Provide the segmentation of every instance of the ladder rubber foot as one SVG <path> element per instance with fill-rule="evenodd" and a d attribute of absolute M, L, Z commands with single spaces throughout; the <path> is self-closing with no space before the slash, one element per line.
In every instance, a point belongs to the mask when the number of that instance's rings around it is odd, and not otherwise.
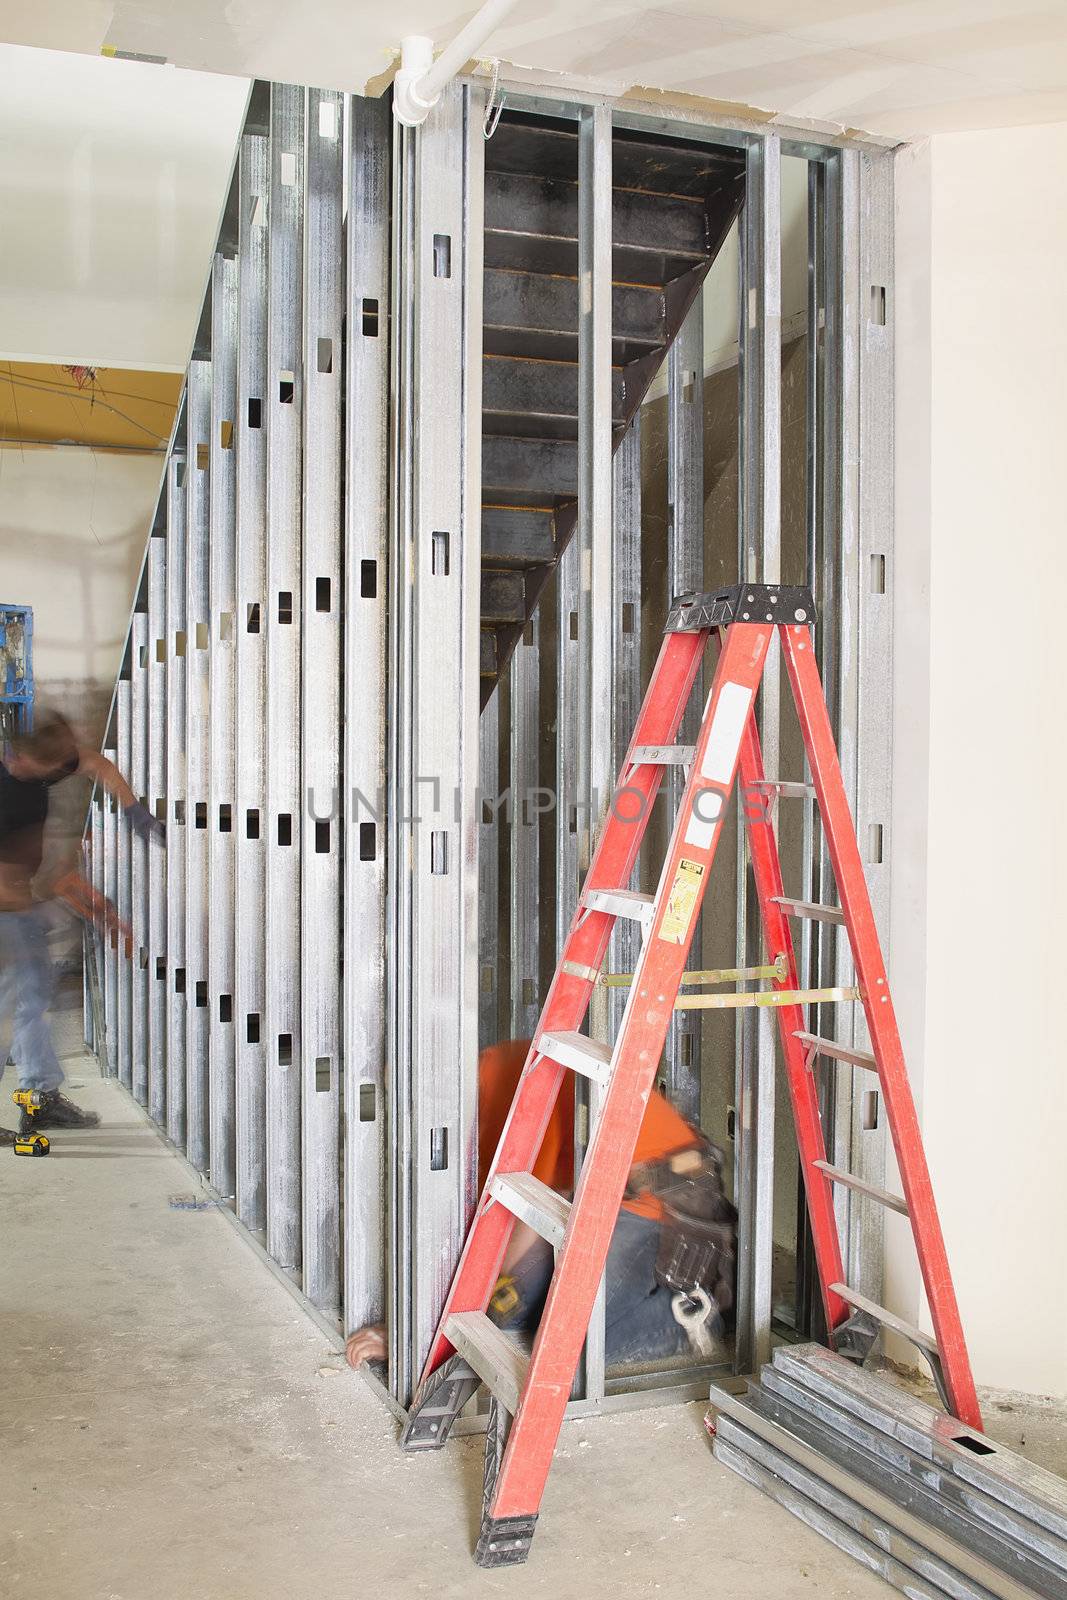
<path fill-rule="evenodd" d="M 401 1436 L 401 1447 L 406 1451 L 439 1449 L 444 1445 L 460 1412 L 480 1386 L 482 1381 L 468 1364 L 459 1356 L 453 1356 L 440 1367 L 419 1390 L 408 1414 L 408 1419 Z"/>
<path fill-rule="evenodd" d="M 523 1564 L 527 1561 L 538 1518 L 536 1513 L 527 1516 L 495 1518 L 484 1513 L 475 1553 L 475 1563 L 482 1567 L 491 1568 Z"/>

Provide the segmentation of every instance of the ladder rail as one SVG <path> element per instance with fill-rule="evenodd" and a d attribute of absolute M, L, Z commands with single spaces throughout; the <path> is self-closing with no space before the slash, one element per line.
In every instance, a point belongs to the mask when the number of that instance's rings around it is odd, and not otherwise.
<path fill-rule="evenodd" d="M 802 1006 L 782 1006 L 778 1011 L 779 1030 L 793 1114 L 827 1328 L 831 1331 L 850 1315 L 850 1306 L 830 1287 L 845 1277 L 833 1201 L 833 1187 L 816 1163 L 828 1160 L 814 1074 L 806 1067 L 805 1054 L 797 1035 L 806 1027 Z M 777 990 L 797 990 L 799 983 L 791 926 L 783 902 L 784 892 L 779 850 L 768 807 L 742 805 L 755 885 L 768 956 L 786 952 L 787 974 L 772 981 Z M 764 782 L 762 751 L 754 715 L 749 719 L 742 745 L 739 769 L 739 795 Z"/>
<path fill-rule="evenodd" d="M 449 1315 L 485 1310 L 496 1281 L 515 1219 L 490 1197 L 492 1181 L 498 1174 L 531 1170 L 541 1146 L 567 1068 L 540 1053 L 538 1042 L 543 1034 L 580 1030 L 594 986 L 590 978 L 577 976 L 574 968 L 597 974 L 606 956 L 615 917 L 584 906 L 580 897 L 551 987 L 481 1196 L 419 1381 L 422 1389 L 454 1349 L 444 1332 Z M 632 766 L 629 753 L 635 746 L 668 745 L 675 739 L 704 655 L 707 633 L 673 633 L 666 643 L 646 691 L 624 767 L 628 782 L 614 797 L 596 845 L 584 888 L 611 888 L 629 882 L 664 773 L 664 766 Z M 624 806 L 616 805 L 622 794 L 628 797 Z"/>
<path fill-rule="evenodd" d="M 850 943 L 919 1262 L 952 1409 L 962 1421 L 981 1429 L 981 1415 L 917 1114 L 911 1090 L 875 920 L 810 635 L 807 627 L 780 627 L 786 665 Z"/>
<path fill-rule="evenodd" d="M 492 1523 L 537 1512 L 622 1199 L 641 1122 L 665 1042 L 673 1008 L 737 772 L 742 741 L 765 664 L 773 627 L 756 623 L 749 628 L 727 630 L 656 896 L 652 927 L 641 951 L 614 1050 L 614 1072 L 578 1181 L 568 1226 L 534 1343 L 526 1383 L 508 1437 L 487 1515 Z M 672 891 L 687 875 L 688 868 L 695 869 L 683 903 Z M 697 637 L 702 653 L 707 633 Z"/>

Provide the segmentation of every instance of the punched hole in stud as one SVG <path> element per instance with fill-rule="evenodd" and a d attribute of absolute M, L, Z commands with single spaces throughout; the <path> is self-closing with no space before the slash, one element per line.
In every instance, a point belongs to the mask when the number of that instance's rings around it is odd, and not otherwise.
<path fill-rule="evenodd" d="M 995 1448 L 984 1441 L 969 1435 L 952 1436 L 951 1441 L 956 1444 L 976 1455 L 984 1456 L 996 1453 Z"/>
<path fill-rule="evenodd" d="M 449 572 L 449 533 L 445 531 L 434 531 L 431 536 L 431 571 L 433 576 L 447 576 Z"/>
<path fill-rule="evenodd" d="M 872 554 L 870 558 L 870 570 L 871 574 L 870 593 L 882 596 L 886 591 L 886 559 L 884 554 Z"/>
<path fill-rule="evenodd" d="M 260 1040 L 260 1013 L 252 1012 L 246 1015 L 246 1042 L 250 1044 L 258 1044 Z"/>
<path fill-rule="evenodd" d="M 248 428 L 256 430 L 262 428 L 262 401 L 260 397 L 249 397 L 247 404 Z"/>
<path fill-rule="evenodd" d="M 279 846 L 287 847 L 292 845 L 292 815 L 287 813 L 282 813 L 278 815 L 277 826 L 277 842 Z"/>
<path fill-rule="evenodd" d="M 204 443 L 197 443 L 195 449 L 195 457 L 197 470 L 202 471 L 207 470 L 209 466 L 210 456 L 210 450 L 208 445 Z"/>
<path fill-rule="evenodd" d="M 208 986 L 206 980 L 198 980 L 195 984 L 195 1005 L 199 1008 L 206 1008 L 208 1003 Z"/>
<path fill-rule="evenodd" d="M 224 643 L 231 642 L 233 635 L 233 614 L 230 612 L 222 612 L 219 616 L 219 638 L 220 642 Z"/>
<path fill-rule="evenodd" d="M 232 809 L 230 805 L 225 803 L 219 806 L 218 828 L 221 833 L 228 833 L 232 831 Z"/>
<path fill-rule="evenodd" d="M 329 853 L 331 845 L 331 825 L 329 819 L 315 821 L 315 853 L 325 854 Z"/>
<path fill-rule="evenodd" d="M 337 102 L 330 100 L 324 100 L 319 103 L 318 113 L 319 135 L 323 138 L 333 139 L 337 137 L 338 121 L 338 107 Z"/>
<path fill-rule="evenodd" d="M 139 966 L 142 971 L 147 971 L 149 960 L 149 954 L 147 950 L 141 947 L 138 954 L 138 962 Z"/>
<path fill-rule="evenodd" d="M 870 824 L 868 828 L 868 850 L 867 859 L 870 864 L 881 864 L 883 860 L 883 824 L 875 822 Z"/>
<path fill-rule="evenodd" d="M 578 614 L 576 610 L 569 613 L 569 636 L 570 640 L 576 642 L 579 636 L 578 625 Z"/>
<path fill-rule="evenodd" d="M 177 658 L 185 657 L 187 648 L 187 636 L 185 630 L 176 630 L 174 637 L 174 653 Z"/>
<path fill-rule="evenodd" d="M 277 619 L 279 624 L 286 625 L 292 624 L 293 618 L 293 597 L 291 591 L 279 591 L 278 596 Z"/>
<path fill-rule="evenodd" d="M 443 234 L 434 234 L 433 239 L 433 270 L 435 278 L 451 278 L 451 236 Z"/>
<path fill-rule="evenodd" d="M 331 579 L 327 577 L 317 577 L 316 582 L 316 610 L 321 613 L 328 613 L 331 608 Z"/>
<path fill-rule="evenodd" d="M 155 661 L 160 664 L 166 663 L 166 642 L 165 638 L 156 639 L 155 648 Z"/>
<path fill-rule="evenodd" d="M 878 1128 L 879 1122 L 879 1092 L 875 1090 L 864 1090 L 861 1094 L 860 1109 L 861 1127 L 863 1131 L 872 1131 Z"/>
<path fill-rule="evenodd" d="M 250 840 L 258 840 L 260 836 L 260 814 L 258 809 L 251 808 L 246 811 L 246 838 Z"/>
<path fill-rule="evenodd" d="M 317 371 L 321 374 L 330 374 L 333 370 L 333 342 L 331 338 L 320 336 L 317 340 Z"/>
<path fill-rule="evenodd" d="M 176 967 L 174 973 L 174 991 L 177 995 L 186 993 L 186 969 L 183 967 Z"/>
<path fill-rule="evenodd" d="M 359 1084 L 358 1107 L 358 1117 L 360 1122 L 372 1122 L 376 1120 L 376 1085 L 372 1082 L 363 1082 Z"/>
<path fill-rule="evenodd" d="M 482 965 L 480 972 L 480 989 L 483 994 L 490 994 L 493 992 L 495 976 L 495 968 L 491 965 Z"/>
<path fill-rule="evenodd" d="M 376 859 L 376 825 L 372 822 L 359 823 L 359 860 L 364 861 L 372 861 Z"/>
<path fill-rule="evenodd" d="M 360 565 L 360 594 L 362 598 L 377 599 L 377 561 L 369 559 L 363 559 Z"/>
<path fill-rule="evenodd" d="M 148 662 L 148 651 L 147 646 L 140 646 L 138 652 L 138 664 L 140 669 L 146 669 Z"/>
<path fill-rule="evenodd" d="M 281 1033 L 278 1035 L 277 1052 L 278 1066 L 287 1067 L 292 1065 L 293 1057 L 293 1042 L 291 1033 Z"/>
<path fill-rule="evenodd" d="M 220 444 L 222 449 L 227 450 L 232 450 L 234 441 L 234 426 L 232 420 L 222 420 L 220 424 Z"/>
<path fill-rule="evenodd" d="M 194 828 L 203 830 L 207 828 L 207 802 L 195 802 L 194 811 Z"/>
<path fill-rule="evenodd" d="M 297 179 L 297 161 L 295 153 L 281 151 L 279 159 L 279 180 L 282 186 L 289 187 L 295 186 Z"/>
<path fill-rule="evenodd" d="M 624 635 L 631 635 L 634 633 L 635 621 L 635 605 L 631 602 L 624 602 L 622 609 L 622 631 Z"/>
<path fill-rule="evenodd" d="M 430 1134 L 430 1170 L 437 1171 L 447 1170 L 448 1164 L 448 1128 L 443 1126 L 431 1129 Z"/>
<path fill-rule="evenodd" d="M 228 1024 L 232 1022 L 232 996 L 228 994 L 220 994 L 219 1001 L 219 1023 Z"/>
<path fill-rule="evenodd" d="M 362 302 L 362 333 L 364 337 L 377 338 L 379 333 L 379 302 L 377 298 L 363 297 Z"/>
<path fill-rule="evenodd" d="M 886 326 L 886 287 L 882 285 L 871 285 L 871 303 L 870 320 L 875 326 Z"/>
<path fill-rule="evenodd" d="M 293 404 L 295 396 L 295 376 L 292 370 L 284 370 L 279 373 L 278 396 L 279 404 Z"/>
<path fill-rule="evenodd" d="M 332 1062 L 330 1057 L 326 1056 L 316 1058 L 315 1069 L 315 1088 L 317 1093 L 329 1093 L 332 1087 Z"/>
<path fill-rule="evenodd" d="M 247 605 L 246 630 L 247 634 L 259 634 L 261 630 L 261 610 L 259 602 L 252 602 Z"/>
<path fill-rule="evenodd" d="M 197 650 L 203 651 L 208 649 L 210 644 L 210 625 L 206 622 L 197 622 L 195 626 L 195 645 Z"/>
<path fill-rule="evenodd" d="M 185 822 L 185 802 L 180 799 L 175 799 L 173 808 L 175 825 L 184 826 Z"/>
<path fill-rule="evenodd" d="M 448 873 L 448 834 L 443 830 L 431 830 L 430 869 L 433 875 L 444 875 Z"/>
<path fill-rule="evenodd" d="M 521 985 L 521 998 L 523 1006 L 532 1006 L 536 1003 L 537 995 L 536 986 L 534 980 L 530 979 L 523 979 Z"/>
<path fill-rule="evenodd" d="M 164 957 L 156 957 L 156 979 L 165 981 L 166 975 L 166 962 Z"/>

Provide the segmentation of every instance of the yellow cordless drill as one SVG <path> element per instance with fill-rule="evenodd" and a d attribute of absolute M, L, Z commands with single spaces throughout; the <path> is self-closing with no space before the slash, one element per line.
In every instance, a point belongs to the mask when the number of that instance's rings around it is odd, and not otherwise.
<path fill-rule="evenodd" d="M 25 1156 L 46 1156 L 50 1149 L 50 1142 L 46 1134 L 34 1132 L 20 1133 L 16 1135 L 13 1147 L 15 1154 Z M 42 1104 L 42 1097 L 37 1090 L 16 1090 L 11 1097 L 26 1117 L 31 1119 L 36 1115 Z"/>

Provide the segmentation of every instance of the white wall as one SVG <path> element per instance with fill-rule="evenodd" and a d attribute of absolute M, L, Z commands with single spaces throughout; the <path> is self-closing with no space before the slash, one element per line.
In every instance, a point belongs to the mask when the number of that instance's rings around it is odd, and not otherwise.
<path fill-rule="evenodd" d="M 1058 1006 L 1066 991 L 1061 911 L 1067 897 L 1067 841 L 1062 823 L 1067 764 L 1062 702 L 1064 455 L 1067 436 L 1067 321 L 1062 314 L 1064 263 L 1067 259 L 1067 125 L 941 136 L 898 160 L 898 467 L 893 962 L 895 985 L 935 1182 L 978 1383 L 1067 1396 L 1067 1059 Z M 898 1308 L 914 1317 L 919 1293 L 897 1233 L 890 1246 L 890 1281 Z"/>
<path fill-rule="evenodd" d="M 55 700 L 89 691 L 108 696 L 116 674 L 151 516 L 155 507 L 163 461 L 160 455 L 113 454 L 76 447 L 0 449 L 0 600 L 34 607 L 34 676 L 40 696 Z"/>
<path fill-rule="evenodd" d="M 185 370 L 247 98 L 247 80 L 144 64 L 0 45 L 0 192 L 4 197 L 0 256 L 0 359 Z"/>

